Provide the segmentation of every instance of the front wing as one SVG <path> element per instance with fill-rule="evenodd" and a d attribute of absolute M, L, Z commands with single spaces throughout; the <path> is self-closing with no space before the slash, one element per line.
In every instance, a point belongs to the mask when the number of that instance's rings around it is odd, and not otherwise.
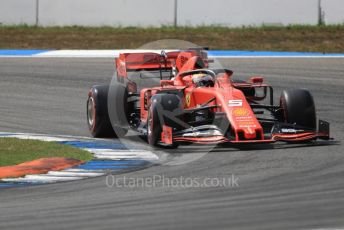
<path fill-rule="evenodd" d="M 163 126 L 163 130 L 161 134 L 161 140 L 162 144 L 170 145 L 175 142 L 190 142 L 200 144 L 207 144 L 230 143 L 236 144 L 251 143 L 272 143 L 277 141 L 290 142 L 302 142 L 319 139 L 328 140 L 330 139 L 330 127 L 328 122 L 319 119 L 317 130 L 311 130 L 303 127 L 297 126 L 290 124 L 280 123 L 276 123 L 270 133 L 268 133 L 259 139 L 254 139 L 244 140 L 237 137 L 230 137 L 225 135 L 217 126 L 213 125 L 205 125 L 197 127 L 193 127 L 183 130 L 174 133 L 172 128 L 167 126 Z"/>

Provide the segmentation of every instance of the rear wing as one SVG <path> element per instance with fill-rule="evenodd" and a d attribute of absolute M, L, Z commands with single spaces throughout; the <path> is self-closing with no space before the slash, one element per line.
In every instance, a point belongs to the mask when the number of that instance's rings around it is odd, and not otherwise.
<path fill-rule="evenodd" d="M 148 70 L 171 71 L 175 68 L 179 69 L 180 65 L 182 65 L 190 58 L 194 56 L 199 56 L 203 59 L 205 63 L 209 63 L 207 52 L 202 49 L 192 49 L 184 51 L 175 51 L 167 52 L 161 51 L 161 53 L 150 52 L 138 53 L 121 53 L 118 58 L 115 59 L 115 63 L 117 71 L 118 76 L 127 77 L 127 72 L 144 70 Z"/>

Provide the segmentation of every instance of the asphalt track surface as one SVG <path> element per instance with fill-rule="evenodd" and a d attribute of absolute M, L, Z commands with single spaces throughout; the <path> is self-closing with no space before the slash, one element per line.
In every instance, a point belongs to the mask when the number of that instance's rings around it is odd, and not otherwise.
<path fill-rule="evenodd" d="M 104 177 L 80 181 L 19 188 L 0 189 L 0 229 L 252 229 L 297 229 L 344 228 L 344 153 L 342 144 L 344 128 L 343 120 L 344 108 L 344 59 L 228 59 L 222 61 L 223 65 L 235 70 L 237 78 L 246 78 L 251 75 L 264 75 L 269 83 L 276 87 L 276 96 L 280 94 L 282 88 L 306 87 L 312 91 L 317 107 L 318 117 L 325 119 L 331 123 L 331 134 L 338 142 L 331 144 L 302 146 L 280 144 L 240 150 L 229 147 L 220 147 L 200 158 L 187 164 L 170 166 L 164 164 L 124 175 L 129 178 L 151 178 L 155 175 L 163 175 L 167 178 L 231 178 L 233 173 L 238 179 L 238 186 L 230 187 L 184 188 L 180 186 L 170 187 L 158 184 L 154 187 L 123 188 L 106 186 Z M 93 84 L 110 82 L 113 70 L 113 59 L 56 59 L 0 58 L 0 131 L 21 132 L 29 132 L 89 136 L 86 125 L 85 104 L 88 88 Z M 197 147 L 188 151 L 176 151 L 170 155 L 168 159 L 181 158 L 201 150 Z"/>

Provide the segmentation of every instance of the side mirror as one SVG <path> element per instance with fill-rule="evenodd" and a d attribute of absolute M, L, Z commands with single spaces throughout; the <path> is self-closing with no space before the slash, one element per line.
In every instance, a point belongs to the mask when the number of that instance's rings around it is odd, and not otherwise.
<path fill-rule="evenodd" d="M 254 84 L 260 84 L 264 82 L 264 78 L 260 76 L 254 76 L 250 78 L 250 82 Z"/>
<path fill-rule="evenodd" d="M 174 81 L 172 80 L 160 80 L 160 85 L 161 87 L 168 86 L 174 86 Z"/>

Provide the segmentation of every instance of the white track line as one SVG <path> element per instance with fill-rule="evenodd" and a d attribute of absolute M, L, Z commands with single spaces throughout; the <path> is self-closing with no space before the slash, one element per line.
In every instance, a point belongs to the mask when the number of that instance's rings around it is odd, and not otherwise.
<path fill-rule="evenodd" d="M 208 57 L 211 59 L 343 59 L 344 55 L 342 56 L 213 56 L 209 55 Z M 18 55 L 14 56 L 10 56 L 0 55 L 0 59 L 3 58 L 14 58 L 12 59 L 19 58 L 31 58 L 29 59 L 36 58 L 86 58 L 84 59 L 91 58 L 116 58 L 116 56 L 47 56 L 22 56 Z"/>
<path fill-rule="evenodd" d="M 26 183 L 51 183 L 55 182 L 72 181 L 77 180 L 84 179 L 84 177 L 64 177 L 52 176 L 48 176 L 45 174 L 38 174 L 36 175 L 28 175 L 22 178 L 10 178 L 2 179 L 2 181 L 8 182 L 12 182 L 21 183 L 19 182 Z"/>
<path fill-rule="evenodd" d="M 77 168 L 71 168 L 63 170 L 63 172 L 71 172 L 84 173 L 82 172 L 87 173 L 100 173 L 103 171 L 101 170 L 88 170 Z"/>
<path fill-rule="evenodd" d="M 120 53 L 156 53 L 160 54 L 162 50 L 147 50 L 139 49 L 141 50 L 129 49 L 122 50 L 60 50 L 44 51 L 40 53 L 36 54 L 28 55 L 0 55 L 0 58 L 113 58 L 118 57 Z M 325 55 L 318 54 L 314 54 L 310 53 L 309 55 L 305 54 L 295 55 L 291 54 L 279 55 L 277 51 L 276 55 L 259 55 L 255 54 L 249 55 L 248 54 L 244 55 L 235 55 L 231 54 L 227 55 L 213 55 L 209 54 L 208 57 L 214 59 L 218 58 L 225 59 L 268 59 L 275 58 L 279 59 L 284 58 L 289 58 L 296 59 L 300 58 L 304 59 L 327 58 L 344 58 L 344 53 L 343 55 L 339 54 L 323 54 Z M 164 50 L 165 52 L 178 51 L 180 50 Z"/>
<path fill-rule="evenodd" d="M 115 160 L 122 159 L 122 160 L 129 159 L 133 159 L 135 158 L 145 160 L 159 160 L 158 156 L 151 152 L 146 150 L 124 150 L 104 149 L 100 149 L 84 148 L 84 150 L 88 151 L 94 154 L 95 158 L 102 159 L 117 159 Z"/>
<path fill-rule="evenodd" d="M 86 172 L 77 172 L 59 171 L 51 171 L 46 174 L 52 176 L 67 177 L 95 177 L 105 175 L 105 173 L 97 172 L 99 173 L 84 171 Z"/>
<path fill-rule="evenodd" d="M 71 58 L 113 58 L 118 57 L 120 53 L 156 53 L 160 54 L 162 50 L 142 50 L 128 49 L 126 50 L 63 50 L 49 51 L 33 55 L 33 56 L 30 57 L 52 57 Z M 177 51 L 175 50 L 163 50 L 166 52 Z"/>
<path fill-rule="evenodd" d="M 53 142 L 68 141 L 72 141 L 76 139 L 69 139 L 57 137 L 48 136 L 40 135 L 22 134 L 16 134 L 14 135 L 5 136 L 3 137 L 16 138 L 26 140 L 36 140 L 49 142 Z"/>
<path fill-rule="evenodd" d="M 102 176 L 106 174 L 105 172 L 101 171 L 90 170 L 78 169 L 65 169 L 67 170 L 59 171 L 50 171 L 46 174 L 42 174 L 26 175 L 25 177 L 17 178 L 6 178 L 1 180 L 5 182 L 24 183 L 50 183 L 68 181 L 72 181 L 77 180 L 94 177 Z"/>
<path fill-rule="evenodd" d="M 106 160 L 138 160 L 136 159 L 141 160 L 151 160 L 146 158 L 146 159 L 139 158 L 136 156 L 100 156 L 100 155 L 96 157 L 97 159 Z"/>
<path fill-rule="evenodd" d="M 94 141 L 95 139 L 95 138 L 83 136 L 79 136 L 63 135 L 48 135 L 44 134 L 26 133 L 18 133 L 4 132 L 0 132 L 0 138 L 1 137 L 10 137 L 14 135 L 22 135 L 38 137 L 47 137 L 56 138 L 60 138 L 64 141 L 77 141 L 75 140 L 82 141 L 88 140 L 90 141 Z M 100 140 L 108 141 L 108 139 L 98 138 L 96 140 L 102 141 Z M 1 136 L 2 135 L 10 135 L 8 136 Z"/>
<path fill-rule="evenodd" d="M 28 175 L 24 177 L 27 179 L 35 180 L 50 181 L 61 181 L 76 180 L 83 179 L 83 177 L 73 177 L 57 176 L 52 176 L 45 174 L 38 174 L 34 175 Z"/>
<path fill-rule="evenodd" d="M 316 56 L 318 55 L 313 56 L 309 56 L 305 55 L 306 56 L 209 56 L 209 58 L 216 59 L 274 59 L 272 58 L 281 59 L 320 59 L 329 59 L 340 58 L 340 59 L 344 58 L 344 55 L 336 56 Z"/>

